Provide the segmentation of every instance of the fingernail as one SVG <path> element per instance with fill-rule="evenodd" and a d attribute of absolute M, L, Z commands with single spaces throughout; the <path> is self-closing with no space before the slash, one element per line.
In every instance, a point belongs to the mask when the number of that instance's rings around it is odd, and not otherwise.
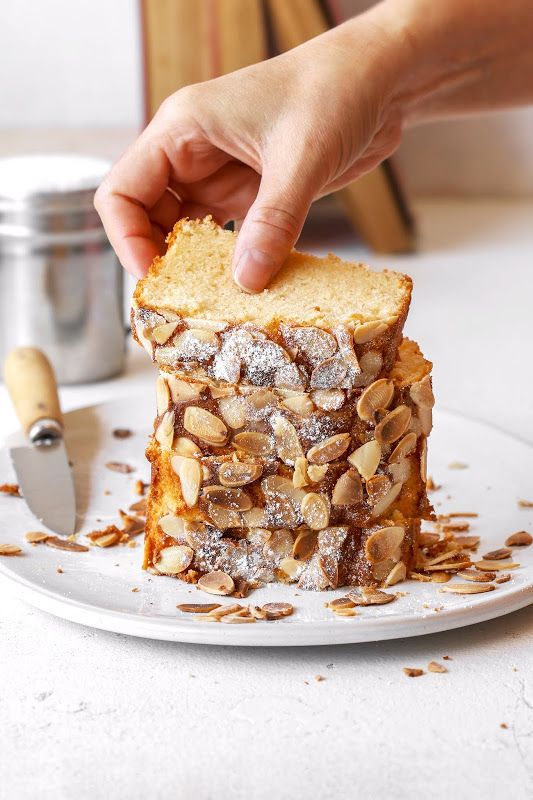
<path fill-rule="evenodd" d="M 268 254 L 263 251 L 252 249 L 245 249 L 241 255 L 235 268 L 234 275 L 234 279 L 238 286 L 243 290 L 250 293 L 256 293 L 262 291 L 267 284 L 276 268 L 273 260 Z"/>

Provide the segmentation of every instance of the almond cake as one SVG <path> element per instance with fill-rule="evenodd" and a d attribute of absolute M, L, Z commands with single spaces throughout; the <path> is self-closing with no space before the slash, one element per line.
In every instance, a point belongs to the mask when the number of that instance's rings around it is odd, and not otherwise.
<path fill-rule="evenodd" d="M 345 262 L 331 255 L 323 259 L 293 251 L 268 289 L 257 295 L 245 295 L 232 281 L 231 263 L 236 234 L 222 229 L 210 219 L 179 221 L 169 236 L 167 253 L 153 262 L 148 275 L 137 284 L 132 307 L 132 332 L 159 367 L 156 389 L 157 414 L 147 452 L 152 470 L 147 516 L 144 567 L 155 573 L 175 576 L 192 583 L 215 572 L 220 578 L 220 594 L 230 594 L 240 582 L 256 585 L 272 581 L 297 582 L 300 588 L 320 590 L 346 585 L 391 585 L 403 579 L 411 567 L 421 520 L 433 515 L 426 493 L 426 454 L 433 404 L 431 366 L 414 342 L 401 337 L 411 297 L 411 279 L 401 274 Z"/>

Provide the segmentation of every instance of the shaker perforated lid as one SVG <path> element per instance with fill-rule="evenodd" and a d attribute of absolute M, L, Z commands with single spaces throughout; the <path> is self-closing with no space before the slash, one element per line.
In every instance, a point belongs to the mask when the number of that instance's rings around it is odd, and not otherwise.
<path fill-rule="evenodd" d="M 73 154 L 34 154 L 0 158 L 0 199 L 16 201 L 42 195 L 52 195 L 95 190 L 110 168 L 110 163 L 104 159 Z"/>

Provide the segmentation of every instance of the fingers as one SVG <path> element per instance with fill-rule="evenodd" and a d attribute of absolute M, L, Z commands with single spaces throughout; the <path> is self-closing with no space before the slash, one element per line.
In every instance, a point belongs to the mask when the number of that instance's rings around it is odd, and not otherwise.
<path fill-rule="evenodd" d="M 315 194 L 315 181 L 299 164 L 300 168 L 297 172 L 279 169 L 271 170 L 265 167 L 258 194 L 245 219 L 238 237 L 233 263 L 234 281 L 244 290 L 250 292 L 258 292 L 264 289 L 279 270 L 299 236 Z"/>

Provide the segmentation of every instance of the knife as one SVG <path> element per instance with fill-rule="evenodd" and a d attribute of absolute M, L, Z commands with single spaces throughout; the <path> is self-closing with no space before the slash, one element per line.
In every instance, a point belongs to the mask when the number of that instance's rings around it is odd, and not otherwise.
<path fill-rule="evenodd" d="M 52 366 L 44 354 L 36 348 L 22 347 L 12 350 L 7 356 L 4 366 L 4 379 L 24 435 L 19 432 L 8 438 L 10 455 L 24 499 L 32 513 L 50 530 L 63 535 L 73 534 L 76 526 L 76 504 L 73 478 L 63 439 L 63 420 L 60 408 L 56 381 Z"/>

